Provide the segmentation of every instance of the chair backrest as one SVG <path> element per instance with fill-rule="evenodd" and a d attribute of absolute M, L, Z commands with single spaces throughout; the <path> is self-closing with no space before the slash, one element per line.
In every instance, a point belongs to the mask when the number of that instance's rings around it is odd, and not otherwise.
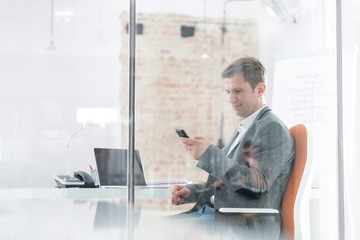
<path fill-rule="evenodd" d="M 308 174 L 304 174 L 305 168 L 307 163 L 308 153 L 308 137 L 307 130 L 305 126 L 301 124 L 293 126 L 289 129 L 295 143 L 295 158 L 293 164 L 292 172 L 286 189 L 284 195 L 281 208 L 281 212 L 282 232 L 285 239 L 295 239 L 295 220 L 294 216 L 295 208 L 295 203 L 297 200 L 301 200 L 303 194 L 299 192 L 300 185 L 302 181 L 307 181 Z"/>

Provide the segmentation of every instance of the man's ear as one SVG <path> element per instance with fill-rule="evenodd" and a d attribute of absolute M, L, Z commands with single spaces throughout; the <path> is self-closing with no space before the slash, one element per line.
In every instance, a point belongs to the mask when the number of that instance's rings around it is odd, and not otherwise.
<path fill-rule="evenodd" d="M 259 97 L 263 96 L 266 90 L 266 84 L 264 83 L 259 83 L 257 87 L 257 91 L 258 97 Z"/>

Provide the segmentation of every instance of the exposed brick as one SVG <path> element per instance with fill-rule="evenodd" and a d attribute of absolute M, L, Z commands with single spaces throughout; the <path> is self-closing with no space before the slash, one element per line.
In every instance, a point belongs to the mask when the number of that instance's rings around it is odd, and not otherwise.
<path fill-rule="evenodd" d="M 227 97 L 224 92 L 220 74 L 222 70 L 227 64 L 241 56 L 258 56 L 257 27 L 255 20 L 248 20 L 228 19 L 227 32 L 222 36 L 221 26 L 223 19 L 213 19 L 209 17 L 207 27 L 203 23 L 203 18 L 196 17 L 180 14 L 138 13 L 137 21 L 144 24 L 144 35 L 137 36 L 136 69 L 136 148 L 140 149 L 147 178 L 151 179 L 166 178 L 180 178 L 184 177 L 195 182 L 206 181 L 207 174 L 196 167 L 196 162 L 185 152 L 181 143 L 175 132 L 175 128 L 183 128 L 192 136 L 200 135 L 206 137 L 215 144 L 219 141 L 221 114 L 224 115 L 223 141 L 226 141 L 234 129 L 237 119 L 229 106 Z M 122 49 L 119 59 L 123 68 L 120 79 L 120 90 L 121 132 L 122 146 L 127 146 L 128 116 L 128 72 L 126 67 L 128 63 L 128 37 L 124 28 L 121 29 Z M 189 25 L 189 22 L 197 23 L 194 37 L 182 38 L 180 32 L 181 25 Z M 200 59 L 205 39 L 205 26 L 207 33 L 206 43 L 211 57 L 206 60 Z M 121 15 L 122 27 L 128 22 L 128 16 L 126 12 Z M 222 45 L 222 37 L 224 37 L 224 45 Z"/>

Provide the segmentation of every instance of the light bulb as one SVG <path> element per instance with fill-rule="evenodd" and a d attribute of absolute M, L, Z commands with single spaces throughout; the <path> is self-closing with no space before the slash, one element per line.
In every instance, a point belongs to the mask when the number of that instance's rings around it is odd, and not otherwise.
<path fill-rule="evenodd" d="M 203 51 L 201 55 L 200 56 L 201 59 L 208 59 L 210 57 L 208 53 L 207 46 L 204 42 L 203 47 Z"/>

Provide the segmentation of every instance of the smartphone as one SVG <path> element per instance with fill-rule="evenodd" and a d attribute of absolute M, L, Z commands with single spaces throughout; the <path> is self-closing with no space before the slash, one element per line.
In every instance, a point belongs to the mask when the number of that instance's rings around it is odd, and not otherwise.
<path fill-rule="evenodd" d="M 189 137 L 185 131 L 186 130 L 180 129 L 176 129 L 176 133 L 180 136 L 179 137 L 189 138 Z"/>

